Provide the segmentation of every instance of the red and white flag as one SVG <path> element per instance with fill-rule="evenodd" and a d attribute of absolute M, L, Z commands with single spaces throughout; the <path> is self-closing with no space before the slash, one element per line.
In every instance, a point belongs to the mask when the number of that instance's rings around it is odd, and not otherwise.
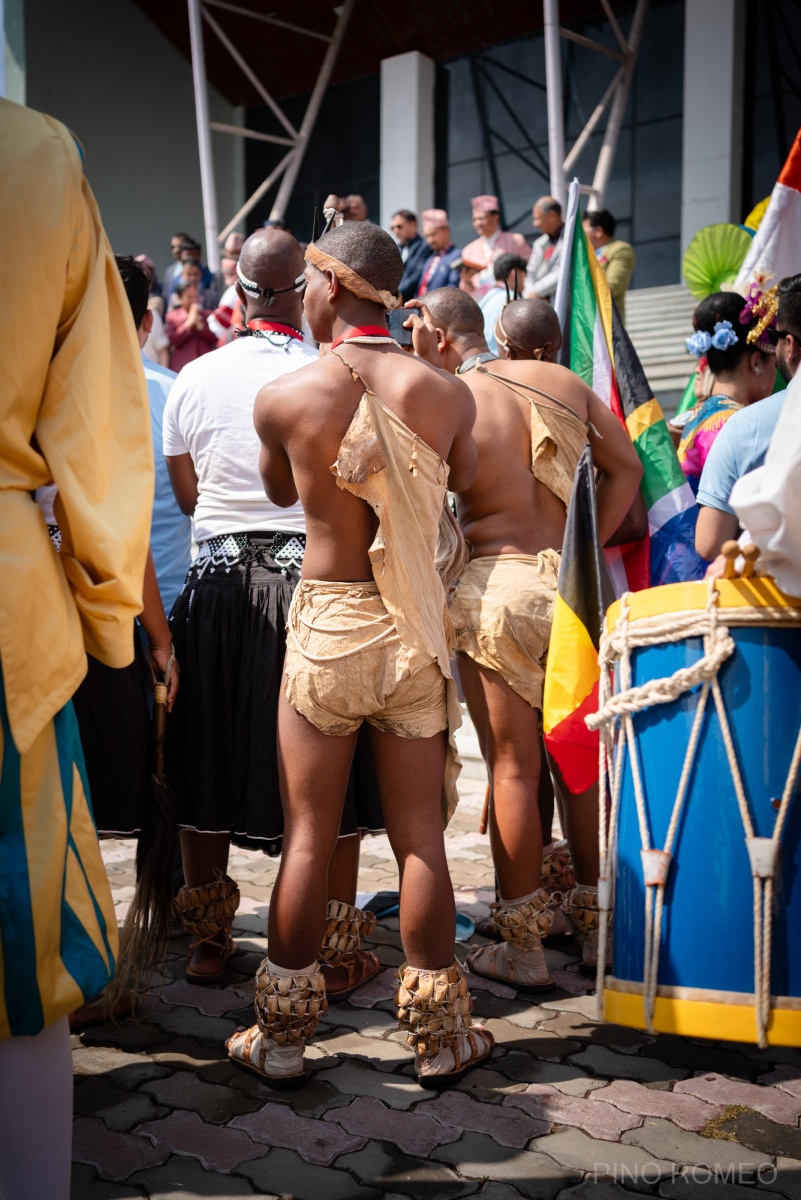
<path fill-rule="evenodd" d="M 770 197 L 770 201 L 735 282 L 734 289 L 744 295 L 752 282 L 771 287 L 785 277 L 801 273 L 801 129 L 799 131 L 784 166 Z"/>

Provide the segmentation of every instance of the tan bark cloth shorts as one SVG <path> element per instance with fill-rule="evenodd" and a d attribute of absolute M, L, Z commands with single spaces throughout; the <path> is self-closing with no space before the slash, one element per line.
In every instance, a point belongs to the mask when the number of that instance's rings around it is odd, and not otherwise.
<path fill-rule="evenodd" d="M 411 676 L 397 632 L 375 584 L 301 580 L 294 594 L 288 618 L 288 635 L 284 674 L 284 693 L 291 706 L 326 735 L 343 736 L 357 731 L 363 720 L 388 733 L 407 738 L 428 738 L 449 727 L 445 678 L 435 660 Z"/>
<path fill-rule="evenodd" d="M 509 685 L 535 709 L 541 710 L 545 665 L 552 627 L 554 603 L 561 557 L 555 550 L 545 550 L 535 556 L 512 554 L 476 558 L 471 561 L 454 594 L 451 604 L 451 613 L 457 632 L 457 649 L 481 665 L 499 673 Z"/>

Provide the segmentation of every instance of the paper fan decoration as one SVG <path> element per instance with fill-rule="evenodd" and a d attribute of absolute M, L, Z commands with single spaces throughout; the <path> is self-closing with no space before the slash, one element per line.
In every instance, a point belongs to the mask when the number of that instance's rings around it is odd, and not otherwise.
<path fill-rule="evenodd" d="M 744 221 L 743 225 L 754 231 L 758 229 L 770 202 L 771 197 L 767 196 L 753 208 Z"/>
<path fill-rule="evenodd" d="M 683 259 L 683 277 L 693 296 L 700 300 L 713 293 L 729 288 L 733 285 L 752 241 L 752 236 L 741 227 L 731 224 L 715 224 L 703 228 L 695 234 L 688 246 Z"/>

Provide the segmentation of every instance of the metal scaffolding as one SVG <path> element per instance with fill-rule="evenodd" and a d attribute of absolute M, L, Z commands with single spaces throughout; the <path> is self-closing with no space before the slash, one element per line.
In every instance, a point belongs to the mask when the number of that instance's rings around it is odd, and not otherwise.
<path fill-rule="evenodd" d="M 591 186 L 581 188 L 590 195 L 590 208 L 602 208 L 616 152 L 648 7 L 649 0 L 638 0 L 627 40 L 621 29 L 610 0 L 600 0 L 620 49 L 603 45 L 559 25 L 558 0 L 543 0 L 551 189 L 553 195 L 563 203 L 566 193 L 566 180 L 608 107 L 609 115 Z M 569 152 L 565 153 L 564 114 L 561 62 L 561 39 L 569 40 L 619 62 L 620 66 Z"/>
<path fill-rule="evenodd" d="M 187 0 L 188 8 L 205 232 L 209 266 L 213 271 L 219 267 L 219 247 L 243 217 L 247 215 L 274 183 L 283 176 L 276 198 L 270 213 L 270 219 L 282 219 L 291 196 L 356 0 L 346 0 L 336 9 L 337 23 L 331 36 L 287 22 L 274 16 L 261 14 L 223 0 Z M 327 49 L 300 128 L 296 129 L 210 11 L 211 8 L 227 11 L 325 42 Z M 286 136 L 273 135 L 209 120 L 207 84 L 201 22 L 206 23 L 286 131 Z M 254 139 L 288 147 L 287 154 L 219 233 L 210 133 L 216 132 Z"/>

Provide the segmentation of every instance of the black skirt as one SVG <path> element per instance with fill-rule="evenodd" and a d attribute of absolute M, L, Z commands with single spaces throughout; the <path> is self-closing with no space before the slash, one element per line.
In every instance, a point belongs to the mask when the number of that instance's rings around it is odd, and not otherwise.
<path fill-rule="evenodd" d="M 110 668 L 89 654 L 87 675 L 73 697 L 86 767 L 92 811 L 99 832 L 129 836 L 139 832 L 148 795 L 150 767 L 150 724 L 146 662 L 139 629 L 134 627 L 134 661 L 126 668 Z"/>
<path fill-rule="evenodd" d="M 249 534 L 240 561 L 225 560 L 225 555 L 193 565 L 170 617 L 174 646 L 181 673 L 179 694 L 166 727 L 166 773 L 176 798 L 179 826 L 206 832 L 223 832 L 254 843 L 271 853 L 280 851 L 283 823 L 278 777 L 277 742 L 277 711 L 286 645 L 286 624 L 292 595 L 300 574 L 297 563 L 278 564 L 272 556 L 276 544 L 286 543 L 287 535 Z M 342 835 L 383 828 L 380 800 L 365 735 L 359 741 L 343 816 Z M 242 546 L 242 535 L 233 535 Z"/>

